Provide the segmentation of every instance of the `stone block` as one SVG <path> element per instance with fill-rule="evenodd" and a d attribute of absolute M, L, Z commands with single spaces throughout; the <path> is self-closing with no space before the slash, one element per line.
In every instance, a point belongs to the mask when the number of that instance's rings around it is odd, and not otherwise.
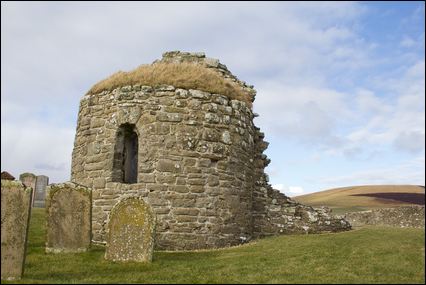
<path fill-rule="evenodd" d="M 161 121 L 162 122 L 181 122 L 183 118 L 183 115 L 180 113 L 164 113 L 162 112 L 157 114 L 157 120 Z"/>
<path fill-rule="evenodd" d="M 189 93 L 192 97 L 199 99 L 201 99 L 205 100 L 210 98 L 211 96 L 211 94 L 210 93 L 198 90 L 195 90 L 191 89 L 190 88 Z"/>
<path fill-rule="evenodd" d="M 191 179 L 188 179 L 187 183 L 190 185 L 204 185 L 206 184 L 205 179 L 195 178 Z"/>
<path fill-rule="evenodd" d="M 87 251 L 90 246 L 91 240 L 91 189 L 81 185 L 71 182 L 52 184 L 47 187 L 46 210 L 47 216 L 46 253 L 73 252 L 82 252 Z"/>
<path fill-rule="evenodd" d="M 156 179 L 157 183 L 159 183 L 164 184 L 162 183 L 170 184 L 174 184 L 176 181 L 176 176 L 173 174 L 156 174 Z"/>
<path fill-rule="evenodd" d="M 23 185 L 21 181 L 1 180 L 1 280 L 16 280 L 21 278 L 24 272 L 25 256 L 28 231 L 31 207 L 32 189 Z"/>
<path fill-rule="evenodd" d="M 159 159 L 157 163 L 157 165 L 156 169 L 159 171 L 163 172 L 167 172 L 180 173 L 182 170 L 180 163 L 172 160 L 166 159 Z"/>
<path fill-rule="evenodd" d="M 149 183 L 154 183 L 155 181 L 155 175 L 153 174 L 139 174 L 139 180 L 140 182 Z"/>
<path fill-rule="evenodd" d="M 202 136 L 202 139 L 208 141 L 212 141 L 216 142 L 221 140 L 221 133 L 214 129 L 205 129 Z"/>
<path fill-rule="evenodd" d="M 93 187 L 96 189 L 100 189 L 105 188 L 106 180 L 103 178 L 95 178 L 93 182 Z"/>
<path fill-rule="evenodd" d="M 120 201 L 111 211 L 108 227 L 108 233 L 106 250 L 105 255 L 105 259 L 115 261 L 120 261 L 151 262 L 153 253 L 156 218 L 154 213 L 150 206 L 140 198 L 132 197 Z"/>

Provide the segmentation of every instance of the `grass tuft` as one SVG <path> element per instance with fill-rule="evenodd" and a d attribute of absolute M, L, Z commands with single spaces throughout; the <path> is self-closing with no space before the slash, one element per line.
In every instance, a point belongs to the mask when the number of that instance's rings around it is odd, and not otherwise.
<path fill-rule="evenodd" d="M 142 65 L 132 71 L 126 72 L 120 71 L 94 85 L 88 92 L 88 94 L 96 94 L 106 90 L 112 90 L 120 86 L 133 85 L 137 84 L 150 86 L 171 85 L 177 88 L 190 89 L 195 89 L 207 92 L 225 95 L 231 99 L 236 99 L 245 102 L 251 107 L 252 101 L 252 95 L 242 89 L 242 87 L 232 80 L 225 78 L 218 72 L 195 63 L 155 63 L 151 65 Z"/>

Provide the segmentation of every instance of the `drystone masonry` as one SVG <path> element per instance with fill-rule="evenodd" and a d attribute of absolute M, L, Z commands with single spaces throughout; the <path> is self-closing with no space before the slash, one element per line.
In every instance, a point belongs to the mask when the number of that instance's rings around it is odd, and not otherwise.
<path fill-rule="evenodd" d="M 120 261 L 151 262 L 152 260 L 154 245 L 155 223 L 155 215 L 149 205 L 140 198 L 129 197 L 125 199 L 114 206 L 111 212 L 109 224 L 109 230 L 105 255 L 105 259 L 115 261 Z"/>
<path fill-rule="evenodd" d="M 271 188 L 264 170 L 269 160 L 263 152 L 268 146 L 263 133 L 252 123 L 255 115 L 249 103 L 223 95 L 190 88 L 184 89 L 168 85 L 151 86 L 134 84 L 92 94 L 87 94 L 81 99 L 72 162 L 72 180 L 93 189 L 93 212 L 92 229 L 94 242 L 105 242 L 110 211 L 117 202 L 124 198 L 134 196 L 142 197 L 152 208 L 157 217 L 156 238 L 156 248 L 169 250 L 211 248 L 241 244 L 253 238 L 282 233 L 304 233 L 347 230 L 350 226 L 345 220 L 333 218 L 325 209 L 319 211 L 299 204 Z M 203 53 L 168 52 L 159 62 L 172 63 L 190 62 L 215 71 L 225 79 L 238 84 L 253 100 L 256 92 L 252 87 L 234 77 L 218 60 L 205 57 Z"/>
<path fill-rule="evenodd" d="M 31 207 L 32 189 L 23 185 L 20 181 L 2 180 L 1 181 L 1 280 L 14 280 L 19 279 L 23 276 L 24 269 L 27 239 Z"/>
<path fill-rule="evenodd" d="M 52 184 L 47 187 L 46 210 L 46 232 L 46 253 L 73 252 L 83 252 L 89 249 L 91 242 L 91 191 L 86 187 L 70 182 L 65 183 Z"/>
<path fill-rule="evenodd" d="M 351 212 L 345 214 L 345 219 L 350 222 L 352 226 L 357 227 L 367 225 L 378 225 L 387 226 L 402 227 L 425 228 L 425 206 L 400 206 L 393 208 L 384 208 L 365 211 L 357 212 Z"/>

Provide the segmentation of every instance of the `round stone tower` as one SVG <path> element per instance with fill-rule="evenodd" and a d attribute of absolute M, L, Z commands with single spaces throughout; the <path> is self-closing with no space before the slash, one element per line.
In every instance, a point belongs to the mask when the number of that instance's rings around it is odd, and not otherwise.
<path fill-rule="evenodd" d="M 252 103 L 255 96 L 255 90 L 234 76 L 217 60 L 205 57 L 204 53 L 167 52 L 162 59 L 128 72 L 119 72 L 95 85 L 81 100 L 72 159 L 72 181 L 93 188 L 92 231 L 94 242 L 105 242 L 110 210 L 120 200 L 129 196 L 140 196 L 151 205 L 157 217 L 156 238 L 156 248 L 174 250 L 222 247 L 239 244 L 252 238 L 282 232 L 283 224 L 289 223 L 288 232 L 308 231 L 305 224 L 297 226 L 297 218 L 283 221 L 283 215 L 309 217 L 301 208 L 295 209 L 298 204 L 270 188 L 263 170 L 270 161 L 261 153 L 268 147 L 260 130 L 253 125 Z M 271 226 L 271 215 L 280 220 Z"/>

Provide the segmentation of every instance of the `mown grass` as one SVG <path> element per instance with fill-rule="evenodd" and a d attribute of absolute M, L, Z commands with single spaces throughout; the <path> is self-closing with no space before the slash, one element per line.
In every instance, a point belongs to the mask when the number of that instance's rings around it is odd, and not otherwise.
<path fill-rule="evenodd" d="M 120 86 L 133 85 L 137 84 L 150 86 L 171 85 L 177 88 L 192 89 L 196 89 L 208 92 L 221 94 L 227 96 L 231 99 L 237 99 L 247 103 L 250 107 L 252 103 L 252 96 L 241 88 L 238 84 L 221 76 L 218 72 L 195 63 L 181 63 L 177 64 L 171 63 L 157 63 L 150 65 L 142 65 L 132 71 L 126 72 L 120 71 L 94 85 L 88 92 L 88 94 L 95 94 L 107 90 L 112 90 Z"/>
<path fill-rule="evenodd" d="M 44 212 L 34 208 L 30 229 L 29 244 L 24 277 L 20 282 L 27 283 L 403 283 L 425 283 L 424 245 L 425 241 L 424 230 L 377 227 L 372 227 L 335 234 L 284 236 L 267 238 L 243 246 L 225 249 L 193 252 L 155 252 L 152 264 L 122 263 L 104 261 L 104 247 L 94 246 L 89 252 L 76 254 L 61 254 L 57 255 L 44 253 Z"/>

